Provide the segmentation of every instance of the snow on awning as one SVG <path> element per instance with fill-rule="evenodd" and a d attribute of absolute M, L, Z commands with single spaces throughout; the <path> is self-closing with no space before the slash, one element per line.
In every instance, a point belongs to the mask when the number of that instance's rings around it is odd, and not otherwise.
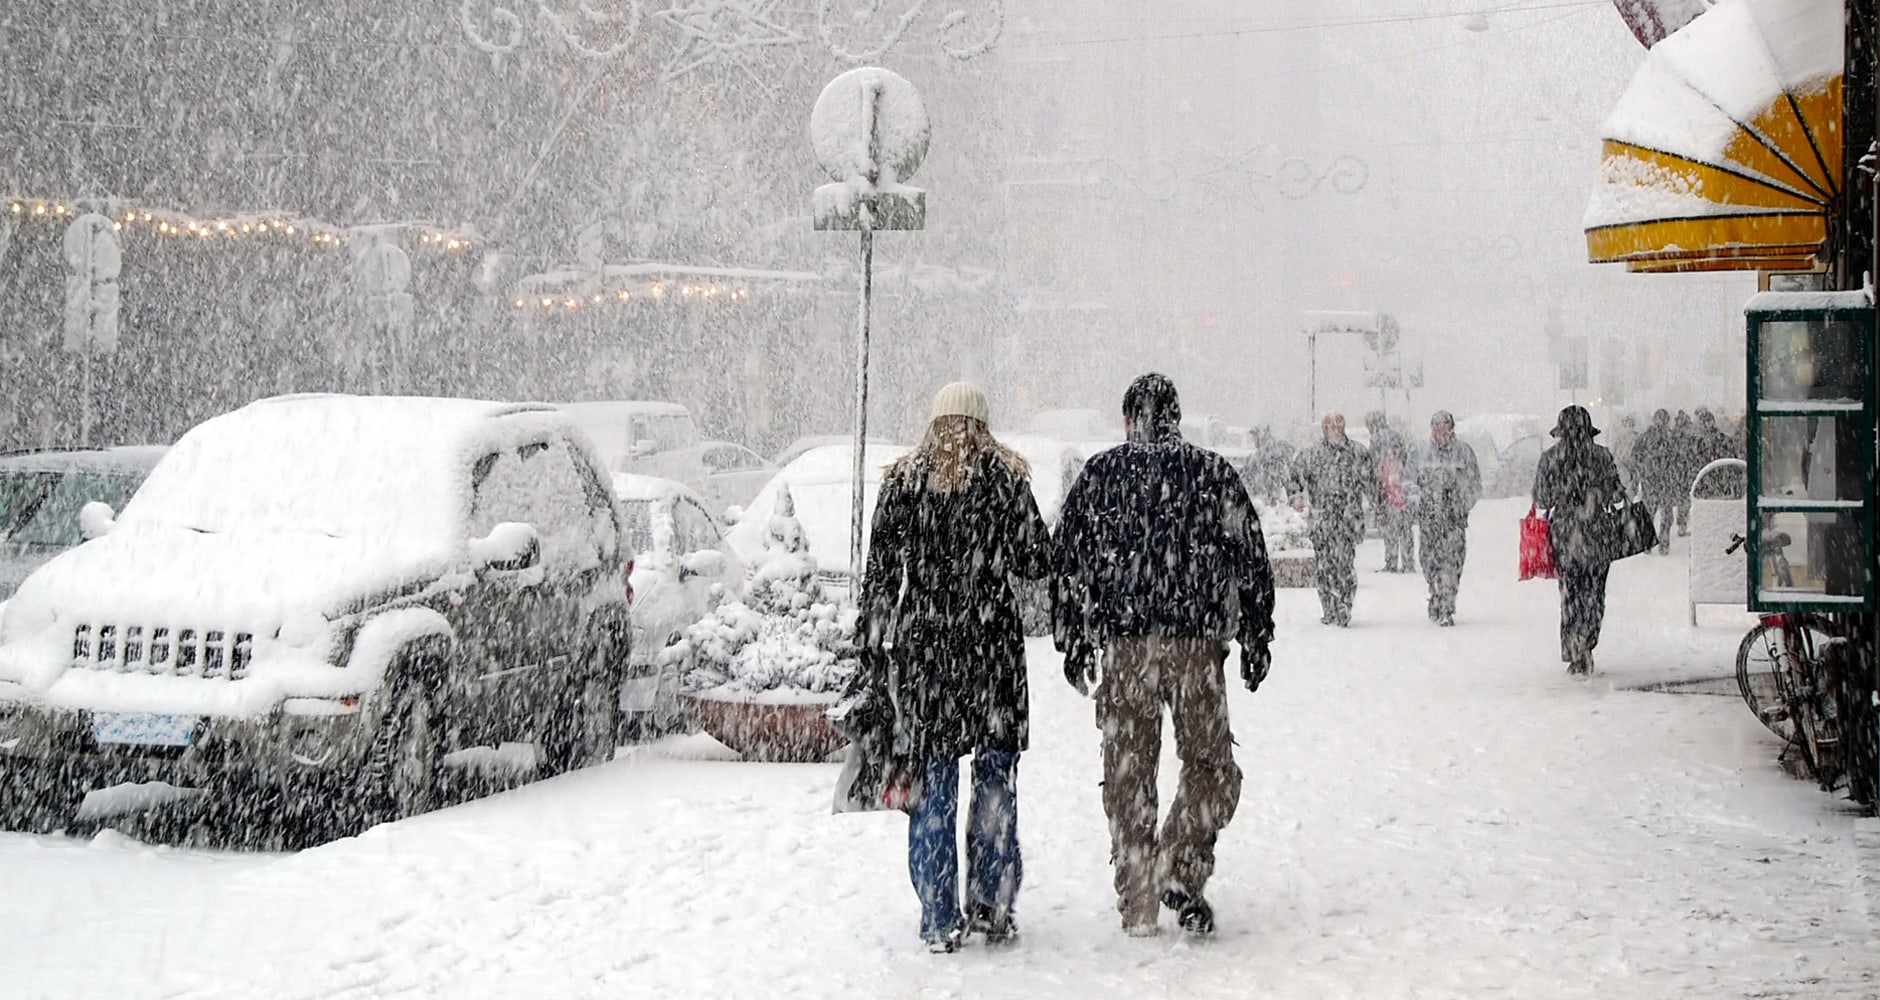
<path fill-rule="evenodd" d="M 1827 238 L 1829 212 L 1839 189 L 1842 146 L 1843 0 L 1723 0 L 1652 48 L 1604 127 L 1601 178 L 1590 200 L 1583 222 L 1592 263 L 1623 262 L 1633 271 L 1752 270 L 1806 270 Z"/>

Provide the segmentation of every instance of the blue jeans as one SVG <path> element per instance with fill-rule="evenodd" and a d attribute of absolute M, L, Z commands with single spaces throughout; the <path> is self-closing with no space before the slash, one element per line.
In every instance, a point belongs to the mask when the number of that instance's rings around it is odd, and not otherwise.
<path fill-rule="evenodd" d="M 1017 833 L 1016 772 L 1018 753 L 983 750 L 973 754 L 971 800 L 966 833 L 969 904 L 983 905 L 997 912 L 1009 911 L 1022 879 L 1022 863 Z M 929 759 L 924 772 L 922 797 L 909 822 L 909 873 L 922 907 L 921 938 L 939 938 L 963 928 L 959 888 L 959 854 L 956 832 L 959 792 L 959 763 L 956 758 Z"/>

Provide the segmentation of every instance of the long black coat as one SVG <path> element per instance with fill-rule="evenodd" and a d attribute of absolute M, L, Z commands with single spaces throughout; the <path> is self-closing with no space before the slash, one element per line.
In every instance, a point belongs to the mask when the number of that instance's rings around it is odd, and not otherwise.
<path fill-rule="evenodd" d="M 1680 441 L 1670 428 L 1655 424 L 1640 434 L 1632 448 L 1632 463 L 1638 470 L 1640 491 L 1648 503 L 1659 506 L 1675 503 L 1679 497 L 1681 473 L 1685 462 Z M 1690 482 L 1686 478 L 1682 483 L 1682 488 L 1688 488 Z"/>
<path fill-rule="evenodd" d="M 917 759 L 960 756 L 978 749 L 1021 751 L 1028 743 L 1028 701 L 1023 632 L 1013 578 L 1040 579 L 1049 570 L 1049 536 L 1018 458 L 1010 453 L 988 454 L 965 486 L 947 492 L 936 488 L 926 467 L 914 457 L 896 464 L 884 478 L 874 514 L 862 590 L 860 635 L 877 654 L 866 657 L 890 675 L 881 679 L 897 708 L 897 752 Z"/>
<path fill-rule="evenodd" d="M 1600 510 L 1626 497 L 1611 451 L 1583 437 L 1566 437 L 1541 455 L 1536 473 L 1533 499 L 1537 508 L 1551 508 L 1549 533 L 1557 567 L 1570 570 L 1597 570 L 1610 562 L 1607 539 L 1595 528 Z"/>
<path fill-rule="evenodd" d="M 1111 637 L 1152 635 L 1268 642 L 1273 636 L 1274 583 L 1259 518 L 1233 466 L 1219 454 L 1185 443 L 1173 423 L 1144 429 L 1138 438 L 1093 456 L 1065 498 L 1055 536 L 1054 636 L 1059 650 L 1096 647 Z"/>

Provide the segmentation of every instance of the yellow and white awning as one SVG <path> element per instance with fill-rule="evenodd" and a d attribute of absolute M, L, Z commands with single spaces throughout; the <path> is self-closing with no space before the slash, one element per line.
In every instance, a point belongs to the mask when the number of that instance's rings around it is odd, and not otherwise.
<path fill-rule="evenodd" d="M 1623 262 L 1633 271 L 1790 270 L 1811 268 L 1828 235 L 1829 216 L 1839 194 L 1842 148 L 1843 0 L 1724 0 L 1653 47 L 1602 130 L 1604 145 L 1601 174 L 1584 219 L 1589 258 L 1594 263 Z"/>

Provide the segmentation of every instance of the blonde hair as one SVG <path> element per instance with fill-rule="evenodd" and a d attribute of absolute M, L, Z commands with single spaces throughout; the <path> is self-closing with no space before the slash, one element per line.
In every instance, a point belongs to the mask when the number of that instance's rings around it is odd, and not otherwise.
<path fill-rule="evenodd" d="M 887 467 L 887 477 L 925 478 L 939 492 L 951 492 L 969 486 L 983 464 L 983 456 L 990 455 L 1002 462 L 1018 477 L 1027 478 L 1030 473 L 1029 463 L 1020 455 L 998 442 L 984 421 L 961 415 L 944 415 L 931 420 L 921 442 L 914 449 Z"/>

